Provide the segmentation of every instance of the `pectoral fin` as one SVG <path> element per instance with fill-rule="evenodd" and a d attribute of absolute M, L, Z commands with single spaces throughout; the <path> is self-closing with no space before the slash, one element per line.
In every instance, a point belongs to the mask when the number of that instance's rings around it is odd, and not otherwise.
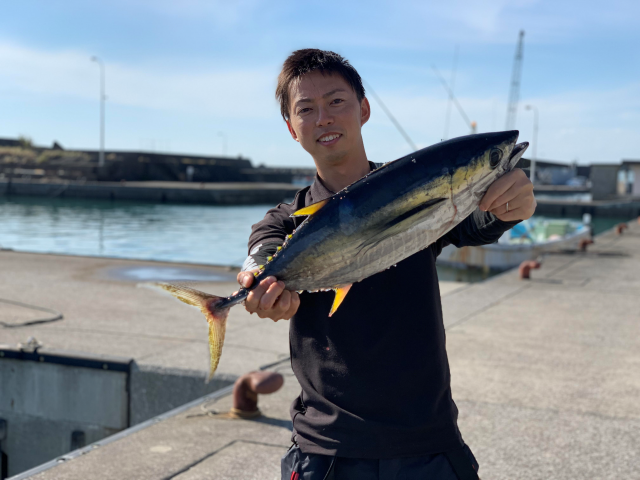
<path fill-rule="evenodd" d="M 382 226 L 377 234 L 373 235 L 362 244 L 362 248 L 366 248 L 376 244 L 390 237 L 403 232 L 422 221 L 432 212 L 435 207 L 448 199 L 446 198 L 435 198 L 417 206 L 403 213 L 392 219 Z"/>
<path fill-rule="evenodd" d="M 298 210 L 291 215 L 292 217 L 303 216 L 308 216 L 313 214 L 320 210 L 327 202 L 328 204 L 328 199 L 315 203 Z"/>
<path fill-rule="evenodd" d="M 334 314 L 344 299 L 351 288 L 352 284 L 350 284 L 345 286 L 335 289 L 335 296 L 334 300 L 329 316 L 330 317 Z"/>

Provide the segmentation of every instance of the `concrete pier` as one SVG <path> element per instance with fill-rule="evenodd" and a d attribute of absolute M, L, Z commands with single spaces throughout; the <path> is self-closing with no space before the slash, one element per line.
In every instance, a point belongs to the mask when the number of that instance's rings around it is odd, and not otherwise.
<path fill-rule="evenodd" d="M 273 324 L 251 316 L 239 306 L 230 313 L 224 357 L 212 382 L 205 384 L 209 360 L 206 322 L 202 314 L 156 289 L 139 287 L 155 281 L 180 281 L 199 280 L 201 289 L 226 296 L 237 289 L 235 269 L 182 264 L 19 253 L 0 250 L 0 418 L 8 421 L 8 437 L 0 442 L 0 447 L 9 457 L 9 474 L 14 474 L 68 452 L 72 443 L 73 432 L 82 432 L 87 444 L 143 421 L 230 384 L 242 373 L 288 356 L 287 324 Z M 107 417 L 100 412 L 113 408 L 114 400 L 99 392 L 116 389 L 119 408 Z M 34 356 L 28 341 L 30 337 L 42 345 Z M 45 321 L 57 316 L 53 312 L 62 313 L 63 319 Z M 30 436 L 37 435 L 38 443 Z"/>
<path fill-rule="evenodd" d="M 300 187 L 291 184 L 248 182 L 241 183 L 225 182 L 210 183 L 150 181 L 140 182 L 115 182 L 34 180 L 15 179 L 10 182 L 4 178 L 0 183 L 0 196 L 18 195 L 23 196 L 34 196 L 54 198 L 72 198 L 145 201 L 160 203 L 187 203 L 229 205 L 276 204 L 287 199 L 292 199 Z"/>
<path fill-rule="evenodd" d="M 496 480 L 640 478 L 638 451 L 640 443 L 640 298 L 640 225 L 633 224 L 620 237 L 611 231 L 598 237 L 587 253 L 548 255 L 529 281 L 519 280 L 516 272 L 509 272 L 482 282 L 443 292 L 443 306 L 454 398 L 460 410 L 459 424 L 464 438 L 479 460 L 481 478 Z M 279 460 L 290 444 L 289 403 L 300 390 L 285 361 L 274 367 L 286 376 L 283 390 L 259 399 L 263 417 L 256 420 L 228 420 L 219 415 L 229 409 L 231 398 L 216 392 L 162 417 L 54 461 L 30 478 L 56 480 L 132 478 L 141 479 L 279 479 Z M 59 293 L 74 284 L 81 290 L 85 312 L 95 326 L 84 330 L 80 314 L 63 329 L 63 323 L 37 327 L 41 337 L 47 328 L 61 344 L 74 335 L 82 335 L 98 352 L 103 338 L 118 338 L 116 349 L 121 353 L 144 350 L 141 360 L 164 366 L 171 361 L 186 366 L 202 365 L 206 343 L 200 314 L 155 298 L 155 292 L 146 292 L 132 302 L 133 293 L 109 278 L 99 266 L 79 267 L 87 259 L 68 259 L 76 267 L 58 273 L 42 267 L 42 280 L 19 272 L 0 280 L 13 287 L 10 293 L 27 301 L 39 297 L 41 302 L 61 311 L 77 312 L 73 298 L 62 300 Z M 230 331 L 220 369 L 239 373 L 287 355 L 287 323 L 253 319 L 237 307 L 229 321 Z M 36 285 L 68 277 L 50 293 L 40 291 Z M 20 255 L 1 253 L 0 262 L 8 258 L 17 267 L 25 264 Z M 102 282 L 98 290 L 80 286 L 88 280 Z M 232 284 L 208 284 L 212 291 L 228 290 Z M 32 255 L 31 267 L 53 257 Z M 152 332 L 138 320 L 138 314 L 154 324 Z M 125 296 L 114 304 L 112 294 Z M 172 346 L 160 354 L 160 344 Z M 139 306 L 134 310 L 126 310 L 131 302 Z M 22 339 L 24 334 L 11 337 L 14 342 Z"/>
<path fill-rule="evenodd" d="M 640 198 L 626 198 L 603 200 L 597 200 L 586 202 L 571 200 L 564 200 L 560 197 L 557 199 L 537 199 L 536 215 L 541 215 L 555 217 L 575 217 L 579 218 L 586 213 L 596 217 L 634 218 L 640 216 Z"/>

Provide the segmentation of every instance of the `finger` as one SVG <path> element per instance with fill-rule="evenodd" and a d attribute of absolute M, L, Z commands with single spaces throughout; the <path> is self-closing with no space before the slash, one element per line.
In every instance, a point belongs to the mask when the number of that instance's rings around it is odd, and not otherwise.
<path fill-rule="evenodd" d="M 249 293 L 245 301 L 245 309 L 251 313 L 254 313 L 258 310 L 261 299 L 271 286 L 273 284 L 276 282 L 276 277 L 270 276 L 260 282 L 258 286 Z"/>
<path fill-rule="evenodd" d="M 272 309 L 276 301 L 281 294 L 284 290 L 284 282 L 273 282 L 269 287 L 265 294 L 260 298 L 259 309 L 264 311 Z"/>
<path fill-rule="evenodd" d="M 536 209 L 531 209 L 523 207 L 512 210 L 510 208 L 508 213 L 504 213 L 500 215 L 495 216 L 504 222 L 514 222 L 518 220 L 525 220 L 532 217 L 531 216 Z"/>
<path fill-rule="evenodd" d="M 514 172 L 511 172 L 501 177 L 491 185 L 483 197 L 479 205 L 480 209 L 484 211 L 488 211 L 495 200 L 503 194 L 514 184 L 516 180 L 512 174 Z"/>
<path fill-rule="evenodd" d="M 297 311 L 300 305 L 300 298 L 298 293 L 296 292 L 291 292 L 291 299 L 290 306 L 288 310 L 283 316 L 284 320 L 289 320 Z"/>
<path fill-rule="evenodd" d="M 530 203 L 533 199 L 533 185 L 525 179 L 524 181 L 518 181 L 510 188 L 493 202 L 493 203 L 489 208 L 489 210 L 505 205 L 507 202 L 511 203 L 518 200 L 528 199 Z"/>
<path fill-rule="evenodd" d="M 245 288 L 248 288 L 253 282 L 254 277 L 253 273 L 257 271 L 257 269 L 253 269 L 248 271 L 239 272 L 237 276 L 237 280 L 240 285 Z"/>
<path fill-rule="evenodd" d="M 285 318 L 284 314 L 285 315 L 288 310 L 290 306 L 291 296 L 291 292 L 284 290 L 280 296 L 276 301 L 273 307 L 270 312 L 270 317 L 273 321 L 277 321 Z"/>
<path fill-rule="evenodd" d="M 489 211 L 495 215 L 502 215 L 511 211 L 513 211 L 524 206 L 524 200 L 521 198 L 516 197 L 516 198 L 510 200 L 504 204 L 496 206 L 489 210 Z M 507 208 L 507 204 L 508 202 L 508 211 Z"/>
<path fill-rule="evenodd" d="M 510 222 L 525 219 L 531 217 L 525 213 L 524 209 L 520 208 L 512 210 L 510 208 L 509 212 L 497 215 L 496 216 L 501 220 L 505 222 Z"/>
<path fill-rule="evenodd" d="M 274 309 L 278 309 L 282 315 L 283 314 L 286 313 L 290 307 L 291 301 L 291 292 L 287 290 L 284 290 L 274 305 Z"/>
<path fill-rule="evenodd" d="M 505 206 L 508 201 L 511 205 L 518 196 L 519 190 L 517 184 L 514 184 L 506 191 L 498 197 L 488 206 L 487 210 L 492 211 L 493 209 L 500 208 Z"/>

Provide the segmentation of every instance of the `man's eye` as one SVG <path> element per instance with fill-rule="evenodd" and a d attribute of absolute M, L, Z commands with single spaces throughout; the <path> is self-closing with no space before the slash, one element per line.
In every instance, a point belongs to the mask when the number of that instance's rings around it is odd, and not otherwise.
<path fill-rule="evenodd" d="M 344 101 L 343 99 L 337 98 L 332 101 L 332 105 L 333 104 L 343 103 Z"/>
<path fill-rule="evenodd" d="M 298 111 L 298 114 L 306 113 L 312 109 L 310 108 L 303 108 Z"/>

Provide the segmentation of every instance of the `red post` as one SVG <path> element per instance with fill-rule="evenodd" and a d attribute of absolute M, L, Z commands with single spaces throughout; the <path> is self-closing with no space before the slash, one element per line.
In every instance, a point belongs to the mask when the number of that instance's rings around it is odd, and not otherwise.
<path fill-rule="evenodd" d="M 258 394 L 269 394 L 278 391 L 282 386 L 284 382 L 284 377 L 280 374 L 275 372 L 261 371 L 256 371 L 245 374 L 236 380 L 233 391 L 233 407 L 228 415 L 233 418 L 254 418 L 261 415 L 258 405 Z"/>
<path fill-rule="evenodd" d="M 617 235 L 622 235 L 625 229 L 628 229 L 628 225 L 625 223 L 621 223 L 616 226 L 616 231 Z"/>
<path fill-rule="evenodd" d="M 587 250 L 587 246 L 595 243 L 594 242 L 594 241 L 590 239 L 581 239 L 579 243 L 579 250 L 583 252 L 586 252 Z"/>
<path fill-rule="evenodd" d="M 525 261 L 520 264 L 519 269 L 519 275 L 521 280 L 526 279 L 530 279 L 530 269 L 540 269 L 541 263 L 537 261 L 529 260 L 530 261 Z"/>

